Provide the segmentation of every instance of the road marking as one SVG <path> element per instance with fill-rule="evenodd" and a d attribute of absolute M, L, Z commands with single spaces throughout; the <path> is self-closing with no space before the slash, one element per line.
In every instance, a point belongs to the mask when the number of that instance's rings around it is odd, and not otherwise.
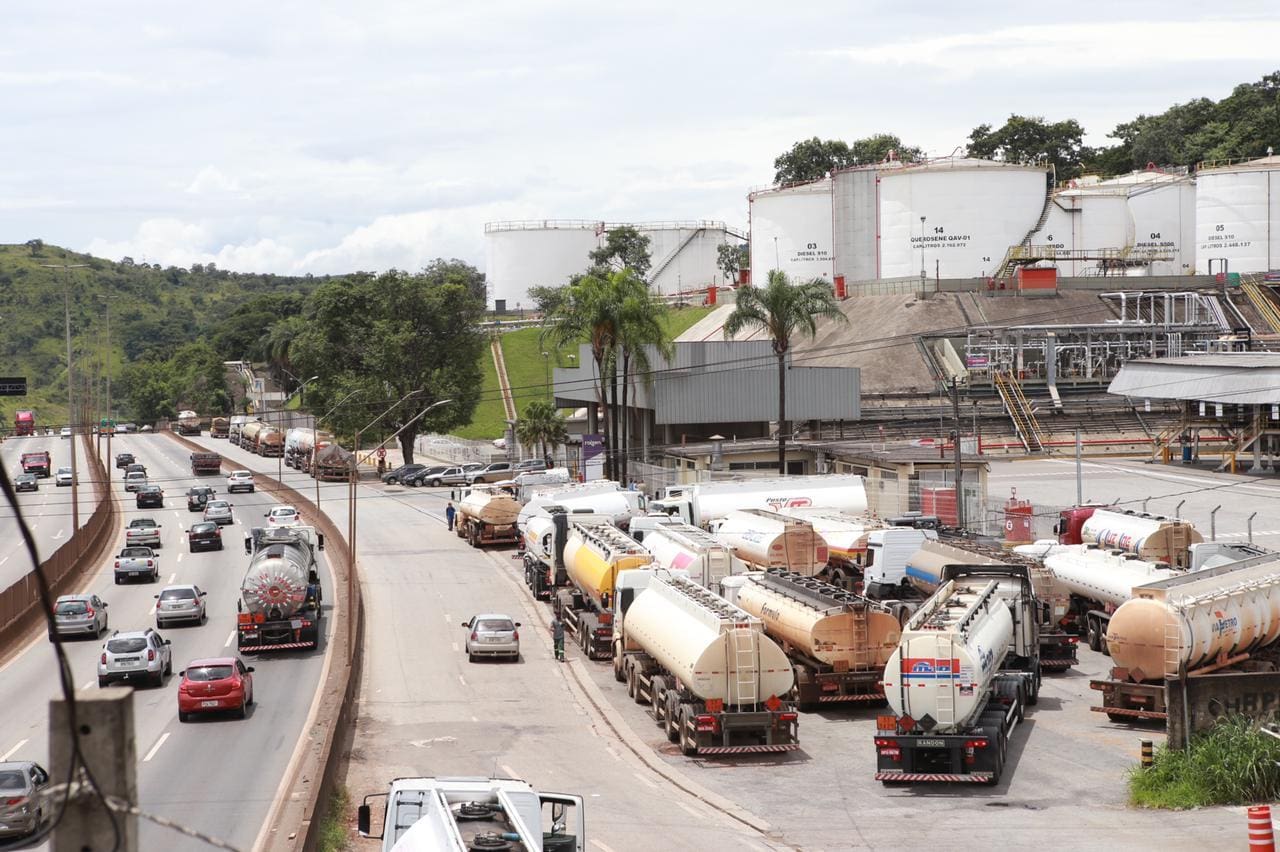
<path fill-rule="evenodd" d="M 478 719 L 475 715 L 471 716 L 471 721 L 474 722 L 478 722 Z"/>
<path fill-rule="evenodd" d="M 175 581 L 176 577 L 176 572 L 170 575 L 168 582 L 171 584 Z"/>
<path fill-rule="evenodd" d="M 598 839 L 592 838 L 590 844 L 601 850 L 601 852 L 616 852 L 612 848 Z"/>
<path fill-rule="evenodd" d="M 62 538 L 64 534 L 64 529 L 59 529 L 56 535 L 52 536 L 54 540 L 58 540 Z"/>
<path fill-rule="evenodd" d="M 183 554 L 180 552 L 177 556 L 176 560 L 177 562 L 181 562 L 182 560 Z"/>
<path fill-rule="evenodd" d="M 452 618 L 450 614 L 446 613 L 444 615 L 444 620 L 447 622 L 451 622 Z"/>
<path fill-rule="evenodd" d="M 16 743 L 9 751 L 0 756 L 0 762 L 8 761 L 10 757 L 11 757 L 21 749 L 29 740 L 24 738 Z"/>
<path fill-rule="evenodd" d="M 232 631 L 228 636 L 227 640 L 224 644 L 224 648 L 229 647 L 236 638 L 236 631 Z"/>
<path fill-rule="evenodd" d="M 661 789 L 659 785 L 650 780 L 639 773 L 633 773 L 633 776 L 650 788 L 656 790 Z"/>
<path fill-rule="evenodd" d="M 8 560 L 11 557 L 7 556 L 2 559 L 0 559 L 0 565 L 1 565 L 5 564 Z"/>
<path fill-rule="evenodd" d="M 676 805 L 696 819 L 702 819 L 706 816 L 700 813 L 692 807 L 680 801 L 675 801 Z"/>
<path fill-rule="evenodd" d="M 149 762 L 155 755 L 170 736 L 170 732 L 164 732 L 161 736 L 148 752 L 143 759 L 143 762 Z"/>
<path fill-rule="evenodd" d="M 467 683 L 463 675 L 459 674 L 458 679 L 463 687 L 467 686 Z"/>
<path fill-rule="evenodd" d="M 512 779 L 518 779 L 519 777 L 510 767 L 504 764 L 498 766 Z"/>
<path fill-rule="evenodd" d="M 94 685 L 95 681 L 91 680 L 85 683 L 81 688 L 82 691 L 88 689 Z"/>
<path fill-rule="evenodd" d="M 459 647 L 458 643 L 454 642 L 450 644 L 452 644 L 452 649 L 455 653 L 459 651 Z"/>

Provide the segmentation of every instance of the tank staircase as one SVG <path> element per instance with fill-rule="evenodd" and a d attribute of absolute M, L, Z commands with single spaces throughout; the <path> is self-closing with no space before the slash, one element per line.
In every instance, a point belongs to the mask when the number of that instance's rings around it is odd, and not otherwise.
<path fill-rule="evenodd" d="M 697 228 L 690 233 L 680 244 L 677 248 L 660 261 L 658 265 L 650 271 L 647 277 L 650 283 L 655 282 L 662 273 L 681 253 L 691 242 L 699 236 L 705 233 L 706 228 Z"/>
<path fill-rule="evenodd" d="M 1025 396 L 1019 383 L 1015 378 L 999 371 L 994 377 L 995 387 L 1005 406 L 1006 411 L 1013 423 L 1017 435 L 1027 452 L 1043 452 L 1043 431 L 1035 416 L 1033 408 Z"/>
<path fill-rule="evenodd" d="M 1006 278 L 1010 276 L 1016 266 L 1014 259 L 1014 248 L 1029 246 L 1032 237 L 1044 227 L 1051 213 L 1054 202 L 1054 192 L 1056 184 L 1054 173 L 1050 172 L 1046 176 L 1046 185 L 1045 196 L 1041 214 L 1035 223 L 1015 246 L 1010 246 L 995 273 L 994 278 Z"/>
<path fill-rule="evenodd" d="M 497 376 L 506 419 L 512 422 L 517 420 L 518 416 L 509 381 L 504 359 L 500 335 L 492 335 L 490 345 Z"/>

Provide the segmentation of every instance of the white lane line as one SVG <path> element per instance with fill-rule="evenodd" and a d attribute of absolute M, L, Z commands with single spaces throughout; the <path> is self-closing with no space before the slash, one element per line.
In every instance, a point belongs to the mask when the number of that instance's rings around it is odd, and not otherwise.
<path fill-rule="evenodd" d="M 510 779 L 519 779 L 519 776 L 508 766 L 504 764 L 498 766 L 506 773 Z"/>
<path fill-rule="evenodd" d="M 616 852 L 612 848 L 596 838 L 592 838 L 590 842 L 592 846 L 594 846 L 604 852 Z"/>
<path fill-rule="evenodd" d="M 465 687 L 467 683 L 463 675 L 459 674 L 458 679 L 461 685 Z"/>
<path fill-rule="evenodd" d="M 2 755 L 0 755 L 0 762 L 8 761 L 10 757 L 11 757 L 21 749 L 29 740 L 25 738 L 16 743 L 11 749 Z"/>
<path fill-rule="evenodd" d="M 471 721 L 474 722 L 478 722 L 478 719 L 475 715 L 471 716 Z"/>
<path fill-rule="evenodd" d="M 90 688 L 95 684 L 95 680 L 90 680 L 85 683 L 81 688 L 81 690 L 85 690 Z"/>
<path fill-rule="evenodd" d="M 661 789 L 658 784 L 645 777 L 639 773 L 633 773 L 633 776 L 641 782 L 652 789 L 656 790 Z"/>
<path fill-rule="evenodd" d="M 700 813 L 692 807 L 680 801 L 676 801 L 676 805 L 696 819 L 703 819 L 704 815 Z"/>
<path fill-rule="evenodd" d="M 459 651 L 459 647 L 458 643 L 454 642 L 450 644 L 452 644 L 452 649 L 455 653 Z"/>
<path fill-rule="evenodd" d="M 65 530 L 60 528 L 58 532 L 53 537 L 54 540 L 58 540 L 62 538 L 64 534 Z"/>
<path fill-rule="evenodd" d="M 447 622 L 451 622 L 452 618 L 450 614 L 446 613 L 444 615 L 444 620 Z"/>
<path fill-rule="evenodd" d="M 232 631 L 228 636 L 227 640 L 224 644 L 224 648 L 229 647 L 236 638 L 236 631 Z"/>
<path fill-rule="evenodd" d="M 170 736 L 170 732 L 164 732 L 161 736 L 148 752 L 143 759 L 143 762 L 149 762 L 167 740 Z"/>
<path fill-rule="evenodd" d="M 11 557 L 7 556 L 2 559 L 0 559 L 0 565 L 1 565 L 5 564 L 8 560 Z"/>
<path fill-rule="evenodd" d="M 180 552 L 177 556 L 176 560 L 177 562 L 181 562 L 183 557 L 183 553 Z"/>
<path fill-rule="evenodd" d="M 168 583 L 173 584 L 176 578 L 176 572 L 172 573 L 169 578 Z"/>

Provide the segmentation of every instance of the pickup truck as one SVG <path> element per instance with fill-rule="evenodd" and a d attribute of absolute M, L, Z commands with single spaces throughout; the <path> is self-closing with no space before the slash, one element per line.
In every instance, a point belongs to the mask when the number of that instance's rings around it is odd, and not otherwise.
<path fill-rule="evenodd" d="M 152 582 L 158 581 L 160 576 L 159 559 L 152 548 L 144 546 L 126 546 L 121 551 L 114 562 L 114 580 L 116 584 L 121 584 L 125 579 L 145 578 Z"/>
<path fill-rule="evenodd" d="M 126 530 L 126 546 L 142 545 L 159 548 L 161 544 L 161 526 L 152 518 L 141 517 L 131 520 Z"/>

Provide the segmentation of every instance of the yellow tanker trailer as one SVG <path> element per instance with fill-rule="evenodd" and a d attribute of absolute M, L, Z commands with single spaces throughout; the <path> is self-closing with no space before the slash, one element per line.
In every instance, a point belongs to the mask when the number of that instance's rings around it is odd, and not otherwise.
<path fill-rule="evenodd" d="M 556 590 L 552 598 L 552 607 L 589 659 L 610 659 L 612 655 L 613 611 L 617 578 L 621 572 L 651 566 L 652 556 L 641 544 L 611 525 L 604 523 L 572 523 L 563 552 L 563 559 L 570 586 Z"/>

